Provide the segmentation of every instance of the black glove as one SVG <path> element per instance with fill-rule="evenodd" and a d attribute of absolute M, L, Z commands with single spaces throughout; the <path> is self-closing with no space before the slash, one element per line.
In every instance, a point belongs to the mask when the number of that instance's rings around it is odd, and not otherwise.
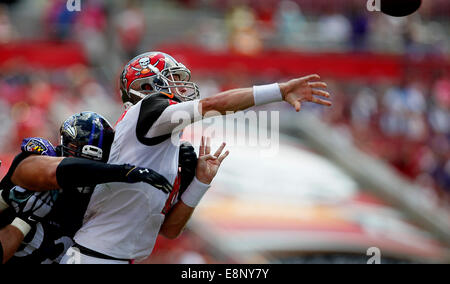
<path fill-rule="evenodd" d="M 198 158 L 194 148 L 189 142 L 183 141 L 180 146 L 179 157 L 179 168 L 181 168 L 180 173 L 179 171 L 180 177 L 180 196 L 186 189 L 192 181 L 195 176 L 196 172 L 197 162 Z"/>
<path fill-rule="evenodd" d="M 50 213 L 58 195 L 59 191 L 35 192 L 27 190 L 17 186 L 9 190 L 3 190 L 2 195 L 3 198 L 6 202 L 15 212 L 17 217 L 21 219 L 32 227 L 34 227 L 37 223 L 42 221 Z"/>
<path fill-rule="evenodd" d="M 173 187 L 165 177 L 150 169 L 132 166 L 127 164 L 123 166 L 127 169 L 126 180 L 126 182 L 130 183 L 145 182 L 151 185 L 167 194 L 171 192 Z"/>

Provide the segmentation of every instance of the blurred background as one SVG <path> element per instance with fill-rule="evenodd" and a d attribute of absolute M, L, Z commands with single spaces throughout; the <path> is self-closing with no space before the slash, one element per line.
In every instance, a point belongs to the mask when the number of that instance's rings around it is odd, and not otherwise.
<path fill-rule="evenodd" d="M 115 123 L 122 111 L 118 89 L 118 77 L 125 63 L 140 53 L 156 49 L 168 53 L 191 69 L 194 82 L 199 83 L 203 98 L 230 88 L 251 86 L 317 73 L 328 83 L 333 102 L 331 109 L 306 104 L 298 115 L 287 104 L 275 104 L 258 110 L 276 109 L 280 111 L 280 150 L 275 157 L 263 159 L 251 148 L 233 146 L 212 188 L 194 215 L 186 232 L 177 241 L 159 239 L 154 252 L 146 263 L 364 263 L 369 259 L 367 250 L 372 247 L 380 249 L 383 263 L 434 262 L 450 262 L 450 161 L 450 56 L 450 2 L 446 0 L 424 0 L 419 11 L 407 17 L 397 18 L 366 10 L 366 0 L 179 0 L 123 1 L 81 0 L 81 11 L 68 12 L 65 0 L 0 0 L 0 158 L 3 162 L 0 172 L 3 176 L 25 137 L 35 136 L 49 138 L 56 146 L 60 123 L 75 112 L 96 111 Z"/>

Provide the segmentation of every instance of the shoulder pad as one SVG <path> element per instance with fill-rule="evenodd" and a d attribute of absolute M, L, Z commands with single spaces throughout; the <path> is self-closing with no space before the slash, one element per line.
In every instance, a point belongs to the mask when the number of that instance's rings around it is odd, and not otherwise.
<path fill-rule="evenodd" d="M 21 148 L 22 152 L 48 156 L 57 156 L 56 150 L 55 149 L 53 145 L 47 140 L 40 138 L 27 138 L 22 141 L 22 143 Z"/>

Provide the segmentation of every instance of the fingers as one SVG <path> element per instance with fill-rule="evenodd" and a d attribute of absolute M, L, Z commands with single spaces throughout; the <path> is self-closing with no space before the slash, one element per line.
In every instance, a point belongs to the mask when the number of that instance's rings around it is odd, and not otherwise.
<path fill-rule="evenodd" d="M 210 143 L 211 145 L 211 141 L 210 137 L 206 137 L 206 146 L 205 143 L 205 138 L 203 135 L 201 141 L 199 159 L 201 156 L 201 159 L 205 161 L 212 160 L 217 160 L 221 163 L 229 154 L 229 151 L 226 151 L 222 156 L 221 154 L 225 148 L 226 144 L 227 143 L 223 142 L 216 152 L 212 155 L 210 154 L 211 148 Z"/>
<path fill-rule="evenodd" d="M 286 97 L 285 100 L 287 102 L 294 107 L 297 112 L 299 112 L 301 107 L 301 103 L 299 99 L 296 97 L 292 95 L 290 95 Z"/>
<path fill-rule="evenodd" d="M 199 157 L 201 157 L 205 155 L 205 141 L 204 141 L 205 139 L 204 138 L 206 137 L 202 136 L 201 141 L 200 147 L 199 150 Z"/>
<path fill-rule="evenodd" d="M 228 156 L 230 152 L 227 150 L 222 156 L 218 157 L 218 160 L 221 164 L 223 160 Z"/>
<path fill-rule="evenodd" d="M 206 142 L 205 154 L 208 155 L 210 154 L 211 150 L 211 138 L 209 137 L 207 137 Z"/>
<path fill-rule="evenodd" d="M 205 161 L 212 160 L 216 160 L 217 158 L 217 157 L 210 154 L 204 156 L 201 158 Z"/>
<path fill-rule="evenodd" d="M 330 106 L 333 104 L 329 101 L 325 100 L 314 97 L 312 98 L 312 102 L 318 104 L 326 106 Z"/>
<path fill-rule="evenodd" d="M 223 150 L 226 145 L 226 144 L 224 141 L 221 146 L 219 148 L 215 153 L 214 155 L 215 157 L 219 157 L 221 154 Z"/>
<path fill-rule="evenodd" d="M 312 89 L 312 94 L 315 95 L 322 96 L 328 98 L 330 98 L 330 93 L 326 91 L 314 89 Z"/>
<path fill-rule="evenodd" d="M 173 188 L 170 184 L 166 183 L 168 184 L 164 184 L 162 188 L 163 191 L 167 193 L 170 193 L 173 189 Z"/>
<path fill-rule="evenodd" d="M 327 88 L 327 84 L 324 82 L 309 82 L 308 85 L 312 88 Z"/>
<path fill-rule="evenodd" d="M 314 80 L 319 80 L 320 78 L 320 76 L 316 74 L 311 74 L 313 75 L 309 75 L 301 78 L 299 79 L 303 82 L 308 82 Z"/>
<path fill-rule="evenodd" d="M 301 110 L 301 102 L 299 101 L 295 101 L 293 105 L 297 113 L 298 112 Z"/>

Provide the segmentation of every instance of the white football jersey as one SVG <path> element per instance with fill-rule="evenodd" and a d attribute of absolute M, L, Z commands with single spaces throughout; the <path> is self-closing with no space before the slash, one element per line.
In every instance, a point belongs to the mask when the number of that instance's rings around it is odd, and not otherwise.
<path fill-rule="evenodd" d="M 150 255 L 164 219 L 162 212 L 168 195 L 146 183 L 129 184 L 125 183 L 110 183 L 97 186 L 91 198 L 84 220 L 84 224 L 74 237 L 76 243 L 95 251 L 117 258 L 126 259 L 143 259 Z M 168 99 L 165 95 L 159 94 L 146 98 L 128 110 L 116 126 L 116 131 L 108 163 L 113 164 L 128 164 L 151 169 L 162 175 L 173 184 L 178 173 L 179 140 L 182 132 L 178 130 L 171 134 L 175 128 L 179 129 L 202 118 L 198 111 L 198 101 L 178 103 Z M 193 121 L 172 123 L 171 118 L 176 111 L 188 112 Z"/>

